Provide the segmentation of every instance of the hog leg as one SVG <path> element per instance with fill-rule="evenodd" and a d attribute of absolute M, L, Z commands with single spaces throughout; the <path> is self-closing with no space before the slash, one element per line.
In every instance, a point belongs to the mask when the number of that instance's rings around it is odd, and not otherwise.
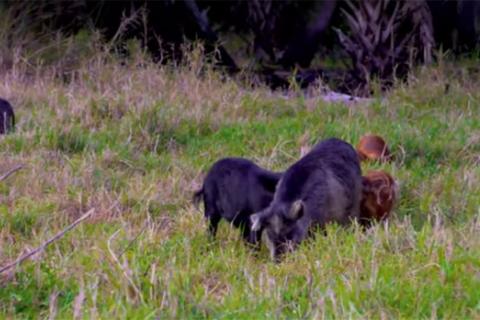
<path fill-rule="evenodd" d="M 218 225 L 221 219 L 221 216 L 217 214 L 213 214 L 213 215 L 208 216 L 209 224 L 208 229 L 209 235 L 213 238 L 211 239 L 215 238 L 218 227 Z"/>

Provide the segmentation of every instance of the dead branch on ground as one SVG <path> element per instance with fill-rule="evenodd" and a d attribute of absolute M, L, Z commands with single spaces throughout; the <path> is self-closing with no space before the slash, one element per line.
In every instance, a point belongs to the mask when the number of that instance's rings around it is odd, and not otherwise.
<path fill-rule="evenodd" d="M 24 165 L 17 165 L 17 166 L 11 169 L 1 176 L 0 177 L 0 181 L 4 181 L 6 179 L 11 175 L 16 172 L 24 168 Z"/>
<path fill-rule="evenodd" d="M 68 226 L 63 230 L 50 239 L 45 242 L 40 246 L 33 250 L 21 256 L 11 263 L 8 264 L 1 268 L 0 269 L 0 274 L 16 266 L 30 257 L 39 252 L 43 250 L 49 245 L 60 238 L 64 236 L 66 233 L 74 228 L 83 221 L 85 220 L 93 214 L 96 209 L 92 208 L 78 219 Z"/>

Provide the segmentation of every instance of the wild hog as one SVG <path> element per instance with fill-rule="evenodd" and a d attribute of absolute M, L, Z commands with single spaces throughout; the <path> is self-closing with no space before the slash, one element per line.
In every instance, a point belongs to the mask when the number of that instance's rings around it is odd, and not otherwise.
<path fill-rule="evenodd" d="M 365 226 L 370 226 L 373 221 L 382 221 L 387 219 L 398 197 L 398 188 L 397 184 L 391 175 L 384 171 L 369 171 L 366 175 L 362 177 L 362 197 L 360 209 L 360 223 Z"/>
<path fill-rule="evenodd" d="M 258 166 L 250 160 L 239 158 L 225 158 L 216 162 L 209 171 L 204 181 L 202 188 L 194 194 L 194 203 L 197 204 L 203 199 L 205 217 L 209 220 L 209 232 L 214 238 L 217 230 L 218 224 L 222 218 L 226 220 L 235 226 L 241 228 L 245 240 L 250 243 L 256 244 L 260 238 L 261 232 L 261 228 L 251 233 L 250 215 L 267 207 L 272 201 L 276 186 L 281 176 L 281 173 L 270 172 Z"/>
<path fill-rule="evenodd" d="M 301 242 L 314 227 L 321 227 L 330 222 L 335 222 L 346 225 L 350 220 L 358 218 L 362 185 L 360 164 L 356 151 L 350 144 L 335 138 L 331 138 L 318 143 L 313 149 L 302 158 L 287 169 L 278 184 L 272 203 L 265 209 L 251 216 L 252 231 L 258 231 L 264 228 L 267 245 L 274 260 L 278 261 L 281 255 L 288 249 L 292 249 Z"/>
<path fill-rule="evenodd" d="M 368 134 L 363 136 L 362 136 L 357 146 L 357 151 L 361 161 L 366 161 L 366 160 L 383 162 L 390 161 L 393 159 L 387 144 L 383 138 L 377 135 Z"/>
<path fill-rule="evenodd" d="M 14 113 L 12 107 L 8 101 L 1 98 L 0 99 L 0 134 L 4 134 L 10 132 L 13 128 L 15 124 L 15 118 Z"/>

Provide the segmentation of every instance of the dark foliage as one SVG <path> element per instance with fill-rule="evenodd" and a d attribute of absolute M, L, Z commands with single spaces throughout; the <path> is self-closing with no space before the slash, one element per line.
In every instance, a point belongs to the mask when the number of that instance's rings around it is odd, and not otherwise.
<path fill-rule="evenodd" d="M 425 2 L 417 1 L 410 1 L 400 2 L 388 0 L 367 0 L 360 2 L 347 2 L 349 8 L 343 11 L 347 21 L 350 31 L 348 35 L 338 29 L 339 40 L 352 59 L 352 71 L 353 89 L 363 94 L 367 94 L 370 89 L 369 81 L 373 78 L 380 79 L 382 86 L 389 86 L 395 77 L 405 77 L 413 63 L 417 61 L 428 63 L 432 61 L 432 49 L 434 44 L 431 17 L 428 7 Z"/>
<path fill-rule="evenodd" d="M 445 49 L 452 49 L 459 53 L 468 52 L 476 48 L 478 37 L 476 22 L 480 12 L 480 1 L 422 1 L 364 1 L 352 2 L 344 0 L 304 1 L 291 0 L 279 1 L 270 0 L 226 1 L 167 0 L 163 1 L 129 0 L 118 1 L 104 0 L 91 1 L 87 0 L 57 1 L 53 0 L 22 1 L 8 0 L 0 2 L 0 8 L 7 8 L 14 14 L 25 16 L 25 24 L 36 30 L 60 30 L 67 34 L 73 34 L 84 28 L 94 28 L 101 31 L 106 41 L 114 44 L 117 51 L 122 53 L 124 40 L 136 38 L 148 49 L 156 60 L 160 62 L 182 59 L 182 44 L 187 40 L 202 40 L 205 45 L 206 56 L 226 71 L 233 73 L 241 70 L 220 40 L 220 34 L 233 33 L 239 35 L 249 49 L 248 53 L 255 64 L 254 70 L 273 87 L 287 87 L 294 70 L 301 85 L 306 86 L 320 76 L 330 75 L 332 70 L 310 70 L 312 62 L 316 56 L 336 55 L 342 46 L 352 61 L 352 68 L 343 87 L 348 92 L 359 88 L 368 93 L 369 78 L 378 77 L 388 86 L 394 76 L 402 78 L 414 63 L 430 62 L 435 41 Z M 390 34 L 377 41 L 375 34 L 379 31 Z M 339 42 L 335 35 L 334 26 L 343 32 Z M 366 48 L 363 38 L 372 41 L 373 48 Z M 358 24 L 361 19 L 370 26 L 365 28 Z M 390 39 L 394 39 L 394 49 L 388 47 Z M 379 13 L 373 4 L 381 4 Z"/>

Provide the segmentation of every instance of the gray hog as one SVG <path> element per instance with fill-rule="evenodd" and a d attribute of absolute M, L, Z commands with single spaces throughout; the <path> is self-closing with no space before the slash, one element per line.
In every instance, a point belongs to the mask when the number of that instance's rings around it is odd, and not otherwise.
<path fill-rule="evenodd" d="M 260 238 L 261 230 L 251 232 L 250 215 L 267 207 L 272 201 L 276 186 L 281 176 L 281 173 L 272 172 L 264 169 L 249 160 L 241 158 L 225 158 L 216 162 L 209 171 L 204 181 L 202 188 L 194 194 L 194 202 L 197 206 L 202 199 L 204 204 L 204 213 L 209 222 L 209 232 L 212 237 L 215 237 L 218 225 L 222 218 L 229 222 L 236 227 L 241 228 L 245 240 L 250 243 L 256 244 Z"/>
<path fill-rule="evenodd" d="M 279 182 L 272 202 L 267 208 L 251 216 L 252 231 L 264 230 L 266 241 L 273 259 L 277 262 L 285 251 L 292 249 L 304 240 L 313 227 L 321 227 L 330 222 L 336 222 L 343 225 L 347 224 L 353 219 L 358 219 L 362 184 L 361 171 L 357 153 L 351 145 L 339 139 L 331 138 L 320 142 L 306 155 L 287 169 Z"/>

